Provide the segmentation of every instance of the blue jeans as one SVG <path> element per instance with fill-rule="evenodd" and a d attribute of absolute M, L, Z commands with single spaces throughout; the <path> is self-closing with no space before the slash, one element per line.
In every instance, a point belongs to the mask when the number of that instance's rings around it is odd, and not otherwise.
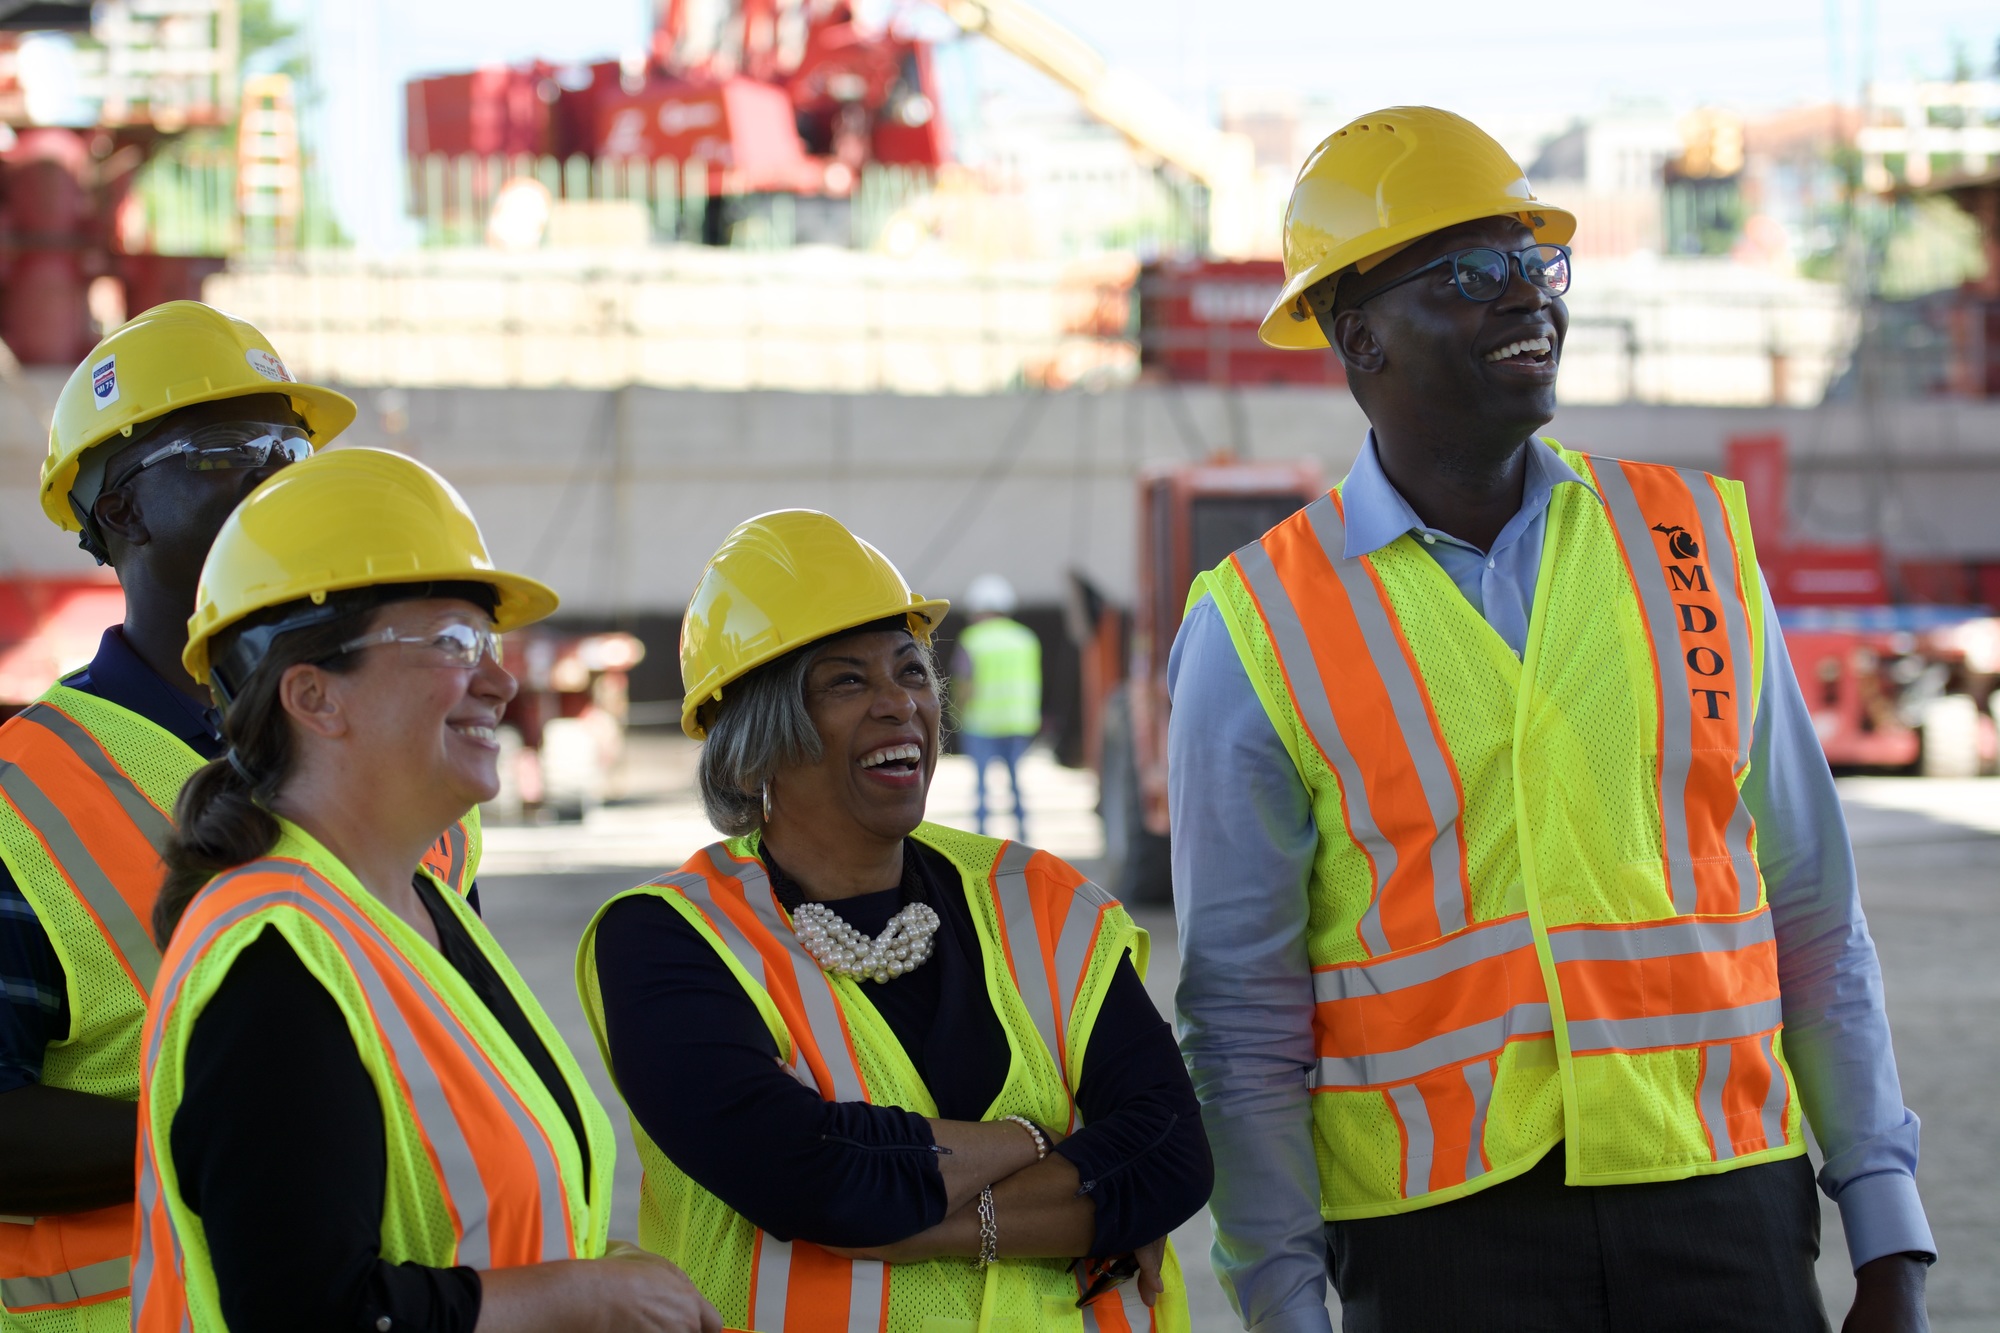
<path fill-rule="evenodd" d="M 975 831 L 983 836 L 986 832 L 986 772 L 989 763 L 996 759 L 1004 763 L 1013 795 L 1017 827 L 1016 838 L 1024 843 L 1027 839 L 1025 810 L 1017 765 L 1034 738 L 1028 735 L 995 737 L 961 733 L 957 739 L 961 750 L 973 761 L 975 768 Z"/>

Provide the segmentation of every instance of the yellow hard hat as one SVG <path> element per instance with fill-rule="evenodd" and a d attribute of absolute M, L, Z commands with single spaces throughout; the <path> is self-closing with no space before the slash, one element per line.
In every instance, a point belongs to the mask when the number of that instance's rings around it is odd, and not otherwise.
<path fill-rule="evenodd" d="M 227 517 L 203 565 L 183 663 L 194 680 L 210 680 L 210 645 L 217 634 L 258 611 L 305 599 L 323 605 L 329 592 L 391 584 L 465 582 L 487 584 L 498 592 L 495 627 L 504 633 L 548 616 L 558 605 L 557 595 L 542 582 L 495 569 L 477 523 L 458 493 L 441 476 L 413 458 L 383 449 L 345 448 L 318 454 L 268 477 Z"/>
<path fill-rule="evenodd" d="M 707 729 L 697 716 L 701 707 L 722 700 L 724 687 L 791 650 L 839 632 L 903 613 L 917 641 L 927 643 L 951 603 L 918 596 L 886 556 L 826 513 L 791 508 L 749 518 L 731 532 L 705 568 L 683 620 L 680 649 L 684 696 L 681 724 L 686 735 L 699 740 Z"/>
<path fill-rule="evenodd" d="M 1564 244 L 1575 234 L 1575 216 L 1538 200 L 1521 168 L 1500 144 L 1464 117 L 1430 107 L 1393 107 L 1361 117 L 1322 141 L 1302 166 L 1287 209 L 1284 230 L 1285 284 L 1259 330 L 1263 343 L 1283 349 L 1325 348 L 1329 345 L 1303 293 L 1329 275 L 1394 250 L 1428 234 L 1485 217 L 1517 215 L 1542 243 Z"/>
<path fill-rule="evenodd" d="M 358 413 L 354 402 L 339 392 L 295 381 L 267 339 L 252 325 L 197 301 L 181 300 L 152 307 L 100 342 L 70 375 L 57 400 L 50 431 L 49 450 L 41 471 L 40 502 L 48 517 L 66 531 L 79 531 L 82 526 L 69 501 L 81 457 L 87 450 L 173 410 L 213 400 L 263 393 L 285 393 L 311 434 L 314 447 L 321 447 L 352 423 Z"/>

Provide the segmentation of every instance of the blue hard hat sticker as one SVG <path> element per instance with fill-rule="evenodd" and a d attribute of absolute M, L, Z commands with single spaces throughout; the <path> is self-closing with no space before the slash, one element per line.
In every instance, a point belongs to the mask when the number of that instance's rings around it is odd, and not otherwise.
<path fill-rule="evenodd" d="M 92 392 L 96 407 L 100 410 L 119 401 L 119 390 L 115 367 L 115 354 L 105 357 L 90 368 Z"/>

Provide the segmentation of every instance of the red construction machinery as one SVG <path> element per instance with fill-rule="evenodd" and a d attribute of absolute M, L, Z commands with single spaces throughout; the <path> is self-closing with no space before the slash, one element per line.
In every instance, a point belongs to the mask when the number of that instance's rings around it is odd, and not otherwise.
<path fill-rule="evenodd" d="M 47 0 L 0 6 L 0 246 L 0 337 L 23 364 L 73 365 L 100 337 L 99 321 L 172 299 L 198 296 L 201 278 L 221 266 L 221 259 L 126 252 L 121 218 L 139 169 L 167 138 L 191 127 L 224 124 L 236 115 L 237 27 L 233 0 Z"/>
<path fill-rule="evenodd" d="M 1164 902 L 1170 898 L 1167 789 L 1168 657 L 1193 579 L 1325 491 L 1326 481 L 1314 462 L 1247 462 L 1221 456 L 1202 464 L 1149 468 L 1138 481 L 1136 591 L 1129 614 L 1108 601 L 1079 576 L 1073 576 L 1068 629 L 1080 648 L 1085 762 L 1100 774 L 1100 808 L 1105 830 L 1108 888 L 1127 902 Z"/>

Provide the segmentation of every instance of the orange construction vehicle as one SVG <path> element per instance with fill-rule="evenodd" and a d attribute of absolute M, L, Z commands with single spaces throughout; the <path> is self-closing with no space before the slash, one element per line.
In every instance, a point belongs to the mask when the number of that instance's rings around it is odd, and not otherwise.
<path fill-rule="evenodd" d="M 1100 776 L 1099 810 L 1104 823 L 1107 887 L 1126 902 L 1164 902 L 1170 899 L 1167 781 L 1168 657 L 1193 579 L 1324 492 L 1327 484 L 1315 462 L 1248 462 L 1220 456 L 1203 464 L 1153 467 L 1140 474 L 1137 499 L 1137 572 L 1134 604 L 1129 611 L 1114 606 L 1078 574 L 1072 576 L 1068 626 L 1082 657 L 1082 714 L 1085 760 Z"/>

